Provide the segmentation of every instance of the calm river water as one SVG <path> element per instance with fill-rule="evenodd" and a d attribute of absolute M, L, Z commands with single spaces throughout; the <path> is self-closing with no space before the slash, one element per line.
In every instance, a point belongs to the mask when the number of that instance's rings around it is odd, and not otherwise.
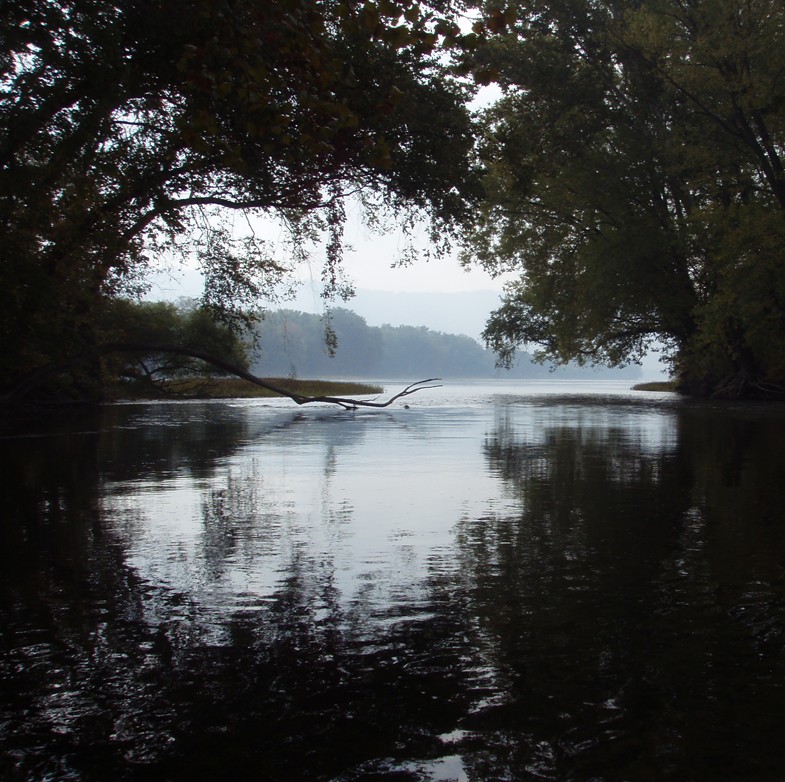
<path fill-rule="evenodd" d="M 31 434 L 0 438 L 3 497 L 0 545 L 0 778 L 11 781 L 380 780 L 782 781 L 785 771 L 785 407 L 696 403 L 628 390 L 619 383 L 503 383 L 445 386 L 380 411 L 297 408 L 285 400 L 116 405 L 72 414 Z"/>

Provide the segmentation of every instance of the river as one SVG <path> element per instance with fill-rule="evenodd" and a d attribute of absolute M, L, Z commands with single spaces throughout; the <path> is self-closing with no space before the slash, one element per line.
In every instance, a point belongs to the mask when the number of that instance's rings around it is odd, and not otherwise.
<path fill-rule="evenodd" d="M 785 406 L 690 402 L 669 394 L 635 393 L 619 382 L 448 383 L 381 410 L 297 407 L 287 400 L 121 404 L 74 412 L 0 439 L 3 496 L 0 533 L 0 778 L 11 782 L 257 780 L 484 782 L 508 780 L 758 782 L 785 778 Z"/>

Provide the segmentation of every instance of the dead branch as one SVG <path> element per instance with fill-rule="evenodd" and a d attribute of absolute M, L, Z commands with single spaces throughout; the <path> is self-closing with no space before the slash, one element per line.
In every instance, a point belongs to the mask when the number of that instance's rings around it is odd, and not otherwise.
<path fill-rule="evenodd" d="M 441 387 L 441 384 L 429 385 L 437 382 L 441 378 L 432 378 L 412 383 L 386 401 L 366 400 L 359 400 L 342 397 L 326 396 L 310 396 L 298 394 L 254 375 L 234 364 L 211 354 L 195 349 L 177 346 L 140 343 L 113 343 L 99 347 L 99 354 L 118 352 L 169 353 L 199 359 L 229 373 L 281 396 L 287 397 L 299 405 L 315 403 L 325 403 L 334 404 L 350 410 L 360 407 L 383 408 L 390 406 L 393 402 L 422 390 Z"/>
<path fill-rule="evenodd" d="M 440 378 L 432 378 L 414 382 L 386 401 L 380 402 L 373 400 L 354 400 L 345 398 L 324 396 L 308 397 L 299 397 L 305 401 L 297 403 L 302 404 L 313 402 L 319 402 L 332 403 L 340 405 L 347 409 L 354 409 L 361 407 L 383 408 L 387 407 L 400 398 L 416 393 L 417 391 L 441 387 L 441 383 L 434 385 L 424 385 L 440 380 Z M 286 396 L 293 398 L 289 392 L 284 392 Z"/>

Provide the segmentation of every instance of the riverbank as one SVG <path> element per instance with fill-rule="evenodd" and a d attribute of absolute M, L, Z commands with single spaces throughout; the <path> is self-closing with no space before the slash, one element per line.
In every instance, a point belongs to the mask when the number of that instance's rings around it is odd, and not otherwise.
<path fill-rule="evenodd" d="M 170 384 L 162 390 L 135 387 L 128 384 L 117 385 L 107 391 L 107 399 L 112 402 L 127 399 L 152 401 L 156 399 L 183 398 L 225 399 L 232 398 L 263 398 L 281 396 L 268 389 L 238 378 L 196 378 Z M 355 396 L 382 393 L 384 389 L 380 385 L 350 381 L 332 381 L 284 378 L 264 378 L 269 383 L 301 396 Z"/>
<path fill-rule="evenodd" d="M 633 385 L 631 390 L 640 391 L 667 392 L 675 392 L 677 389 L 677 385 L 675 381 L 654 381 L 650 382 L 645 382 Z"/>

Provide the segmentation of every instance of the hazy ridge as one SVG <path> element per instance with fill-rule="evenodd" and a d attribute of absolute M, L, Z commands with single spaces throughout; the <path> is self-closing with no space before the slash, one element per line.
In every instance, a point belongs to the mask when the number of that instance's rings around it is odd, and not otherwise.
<path fill-rule="evenodd" d="M 497 370 L 494 354 L 468 335 L 448 333 L 424 326 L 383 324 L 379 326 L 369 325 L 366 319 L 352 310 L 338 307 L 329 318 L 292 309 L 283 309 L 269 314 L 258 329 L 258 348 L 252 363 L 252 371 L 261 376 L 387 378 L 415 378 L 427 376 L 477 378 L 498 376 L 515 378 L 556 377 L 614 377 L 635 379 L 640 377 L 640 368 L 635 366 L 622 370 L 600 372 L 594 369 L 569 366 L 552 371 L 549 367 L 533 363 L 530 355 L 522 352 L 515 367 L 510 370 Z M 336 341 L 335 354 L 330 356 L 324 336 L 328 327 L 334 333 Z"/>

